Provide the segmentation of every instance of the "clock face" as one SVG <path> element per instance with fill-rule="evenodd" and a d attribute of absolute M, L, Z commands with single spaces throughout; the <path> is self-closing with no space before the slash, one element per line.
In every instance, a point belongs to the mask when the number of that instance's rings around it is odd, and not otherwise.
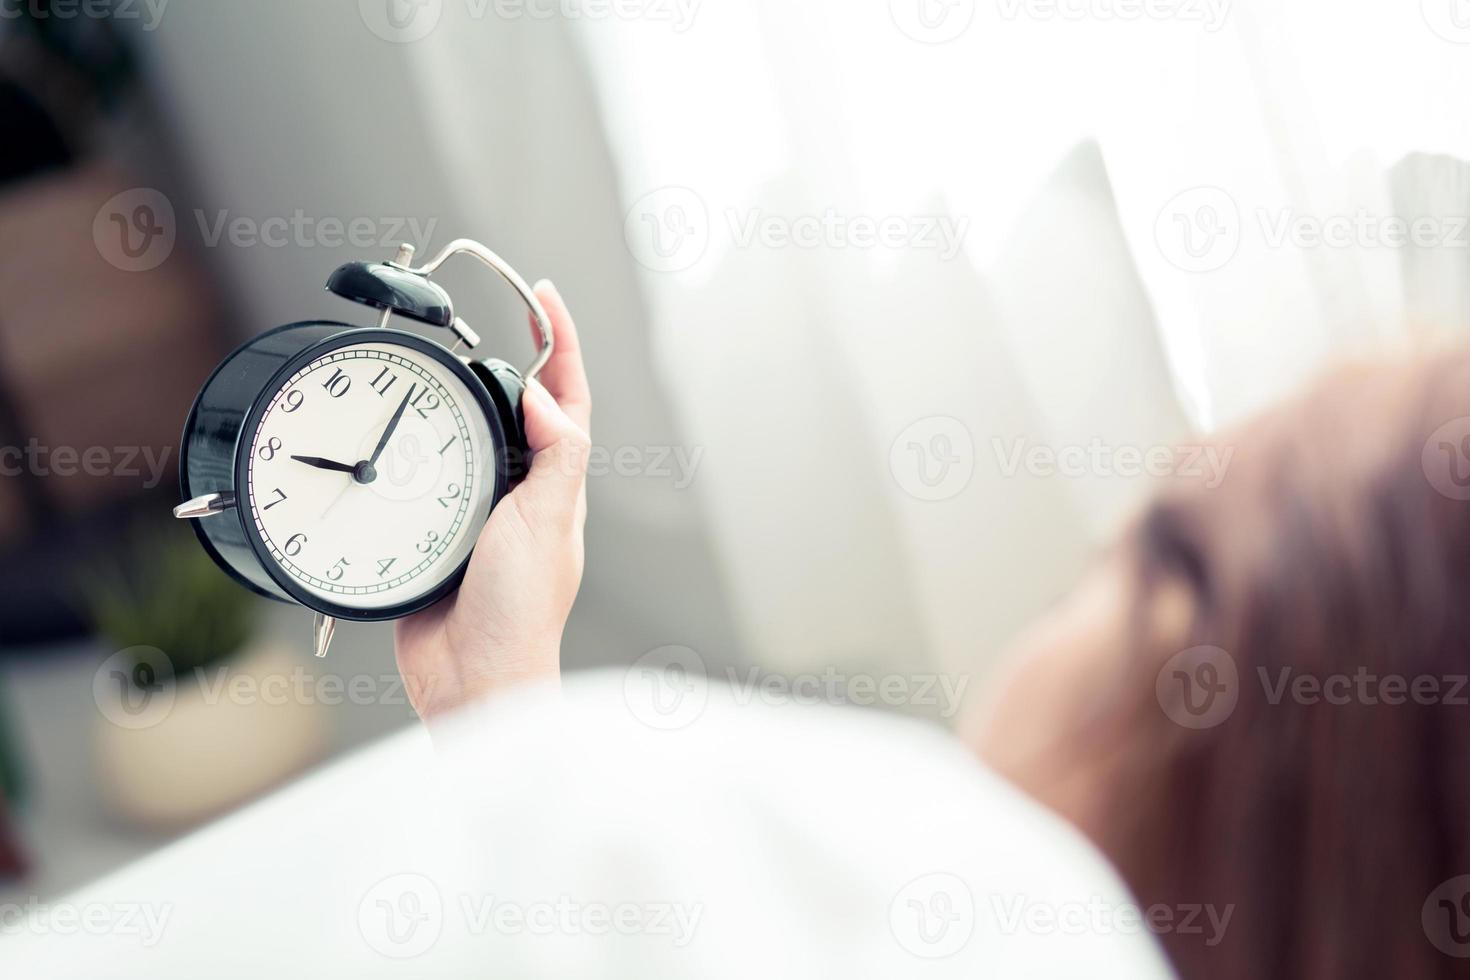
<path fill-rule="evenodd" d="M 479 402 L 456 372 L 419 349 L 382 340 L 335 348 L 297 369 L 272 393 L 249 446 L 246 515 L 269 555 L 300 591 L 350 609 L 379 610 L 411 602 L 445 583 L 467 558 L 493 505 L 496 445 Z"/>

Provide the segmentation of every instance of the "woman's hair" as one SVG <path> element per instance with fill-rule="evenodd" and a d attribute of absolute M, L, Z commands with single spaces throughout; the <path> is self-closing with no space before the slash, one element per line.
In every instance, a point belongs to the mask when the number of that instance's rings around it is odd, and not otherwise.
<path fill-rule="evenodd" d="M 1470 484 L 1470 355 L 1459 353 L 1346 371 L 1225 440 L 1234 454 L 1220 486 L 1174 485 L 1156 499 L 1129 533 L 1123 550 L 1135 584 L 1128 667 L 1085 730 L 1107 751 L 1107 784 L 1095 831 L 1145 909 L 1155 905 L 1161 941 L 1184 978 L 1418 978 L 1470 973 L 1470 902 L 1470 866 Z"/>

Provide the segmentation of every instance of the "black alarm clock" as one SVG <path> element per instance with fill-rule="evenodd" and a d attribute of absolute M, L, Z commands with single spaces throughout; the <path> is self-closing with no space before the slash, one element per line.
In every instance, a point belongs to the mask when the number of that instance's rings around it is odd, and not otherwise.
<path fill-rule="evenodd" d="M 529 463 L 521 405 L 526 379 L 536 376 L 553 352 L 552 329 L 545 310 L 524 280 L 494 252 L 474 241 L 457 239 L 424 266 L 412 267 L 413 247 L 403 244 L 391 262 L 343 264 L 326 281 L 329 292 L 382 311 L 376 328 L 329 321 L 303 321 L 275 328 L 238 347 L 208 378 L 189 412 L 180 445 L 182 503 L 173 514 L 192 521 L 200 542 L 222 569 L 247 588 L 269 598 L 300 604 L 316 611 L 315 654 L 325 656 L 338 620 L 383 621 L 405 617 L 440 600 L 459 586 L 481 527 Z M 523 373 L 501 360 L 462 356 L 479 345 L 479 337 L 454 311 L 450 295 L 429 277 L 451 256 L 463 253 L 479 259 L 509 282 L 529 308 L 541 336 L 537 357 Z M 394 314 L 452 333 L 452 348 L 388 325 Z"/>

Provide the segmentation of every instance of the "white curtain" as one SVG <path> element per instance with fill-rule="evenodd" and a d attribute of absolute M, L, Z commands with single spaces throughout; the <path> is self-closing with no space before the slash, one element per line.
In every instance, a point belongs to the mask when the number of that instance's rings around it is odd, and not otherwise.
<path fill-rule="evenodd" d="M 720 645 L 779 669 L 941 670 L 985 674 L 1001 644 L 1062 590 L 1145 491 L 1146 481 L 1103 473 L 1050 476 L 1026 450 L 1153 448 L 1229 423 L 1283 394 L 1335 353 L 1372 348 L 1416 332 L 1453 334 L 1467 307 L 1465 241 L 1395 248 L 1354 230 L 1343 244 L 1311 245 L 1302 231 L 1390 217 L 1468 213 L 1470 32 L 1451 1 L 1179 0 L 1154 19 L 1129 19 L 1105 1 L 739 0 L 576 7 L 559 19 L 485 17 L 474 5 L 445 0 L 439 29 L 416 44 L 384 45 L 353 24 L 362 83 L 417 112 L 423 138 L 338 157 L 349 173 L 374 166 L 373 153 L 426 175 L 415 188 L 438 208 L 580 286 L 604 445 L 676 443 L 704 454 L 690 494 L 617 479 L 595 485 L 589 599 L 600 615 L 641 621 L 626 645 L 685 642 L 718 661 Z M 276 69 L 304 99 L 338 82 L 304 74 L 316 30 L 276 39 Z M 858 226 L 892 220 L 899 245 L 859 241 Z M 229 174 L 243 137 L 224 135 L 214 165 Z M 709 546 L 713 572 L 687 557 Z M 183 63 L 205 61 L 194 46 L 174 53 Z M 239 14 L 239 39 L 262 19 Z M 313 19 L 355 17 L 313 8 Z M 781 231 L 816 235 L 793 245 Z"/>
<path fill-rule="evenodd" d="M 1238 419 L 1292 388 L 1331 355 L 1378 346 L 1405 333 L 1406 271 L 1416 327 L 1451 332 L 1464 306 L 1465 238 L 1426 248 L 1396 248 L 1382 240 L 1386 218 L 1466 215 L 1466 172 L 1453 158 L 1395 162 L 1418 150 L 1470 155 L 1464 109 L 1470 37 L 1447 0 L 1416 3 L 1177 3 L 1172 16 L 1130 21 L 1114 4 L 955 4 L 928 10 L 974 20 L 947 44 L 915 36 L 914 1 L 705 4 L 687 31 L 650 21 L 577 24 L 617 162 L 635 258 L 647 258 L 637 226 L 709 239 L 672 264 L 642 263 L 662 365 L 689 434 L 712 449 L 704 495 L 751 652 L 787 669 L 832 662 L 984 672 L 996 648 L 1056 593 L 1141 496 L 1143 483 L 1091 471 L 1072 480 L 1006 472 L 1007 446 L 1161 446 Z M 845 216 L 946 216 L 966 230 L 964 255 L 949 262 L 936 251 L 742 242 L 749 215 L 814 216 L 831 210 Z M 943 501 L 916 499 L 889 470 L 893 441 L 923 419 L 927 436 L 969 436 L 975 471 L 967 488 Z M 1345 243 L 1312 244 L 1347 223 L 1355 227 Z"/>

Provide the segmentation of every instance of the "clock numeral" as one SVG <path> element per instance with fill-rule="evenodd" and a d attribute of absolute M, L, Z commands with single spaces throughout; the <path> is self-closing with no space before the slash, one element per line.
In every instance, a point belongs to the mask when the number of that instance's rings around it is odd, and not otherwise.
<path fill-rule="evenodd" d="M 424 541 L 416 545 L 416 550 L 422 553 L 426 554 L 432 551 L 440 536 L 435 532 L 431 531 L 427 533 Z"/>
<path fill-rule="evenodd" d="M 271 437 L 266 443 L 262 445 L 258 453 L 259 457 L 263 460 L 269 461 L 274 459 L 276 454 L 282 447 L 282 440 L 278 437 Z"/>
<path fill-rule="evenodd" d="M 459 497 L 462 489 L 456 484 L 450 483 L 447 488 L 447 492 L 445 496 L 437 497 L 438 502 L 445 508 L 449 508 L 451 502 Z"/>
<path fill-rule="evenodd" d="M 327 576 L 331 581 L 338 581 L 344 576 L 346 568 L 350 563 L 343 557 L 328 571 Z"/>
<path fill-rule="evenodd" d="M 441 406 L 439 398 L 426 387 L 411 398 L 410 403 L 422 419 L 428 419 L 428 413 Z"/>
<path fill-rule="evenodd" d="M 378 573 L 380 578 L 386 576 L 396 561 L 396 558 L 378 560 Z"/>
<path fill-rule="evenodd" d="M 292 557 L 299 555 L 304 545 L 307 543 L 308 539 L 306 535 L 301 532 L 289 538 L 286 543 L 283 550 L 287 556 Z"/>
<path fill-rule="evenodd" d="M 387 392 L 397 380 L 397 375 L 390 373 L 389 368 L 385 366 L 380 371 L 378 375 L 370 382 L 370 386 L 381 396 L 385 396 Z"/>
<path fill-rule="evenodd" d="M 285 394 L 282 410 L 286 413 L 293 413 L 299 409 L 304 401 L 304 395 L 300 390 L 294 389 Z"/>
<path fill-rule="evenodd" d="M 322 386 L 333 398 L 339 398 L 346 394 L 351 385 L 351 378 L 346 375 L 341 367 L 337 367 L 333 374 Z"/>
<path fill-rule="evenodd" d="M 454 434 L 437 453 L 442 457 L 445 453 L 458 439 L 458 434 Z"/>
<path fill-rule="evenodd" d="M 285 502 L 288 498 L 286 494 L 280 489 L 276 488 L 273 492 L 278 498 L 267 504 L 261 510 L 267 511 L 280 503 Z"/>

